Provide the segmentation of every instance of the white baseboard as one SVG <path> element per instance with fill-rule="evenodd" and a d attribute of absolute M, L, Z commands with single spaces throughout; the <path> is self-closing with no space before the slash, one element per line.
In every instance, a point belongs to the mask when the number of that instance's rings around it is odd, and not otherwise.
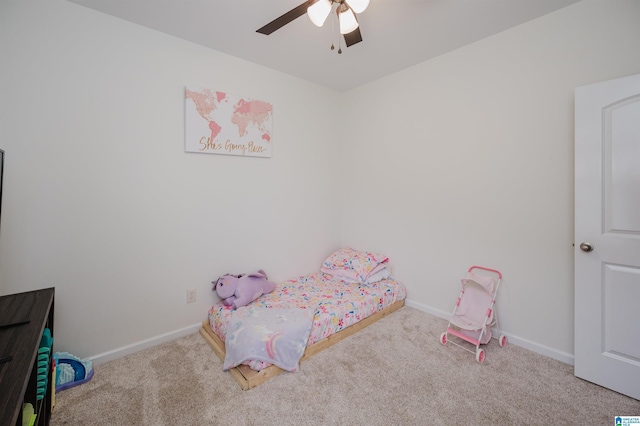
<path fill-rule="evenodd" d="M 407 298 L 404 303 L 408 306 L 435 316 L 441 318 L 448 320 L 452 312 L 451 311 L 447 312 L 425 305 L 415 302 Z"/>
<path fill-rule="evenodd" d="M 88 358 L 96 365 L 97 365 L 129 355 L 190 334 L 198 332 L 202 325 L 201 322 L 193 325 L 132 344 L 96 355 Z M 574 365 L 574 359 L 573 355 L 546 346 L 503 331 L 500 333 L 507 336 L 509 344 L 513 344 L 562 362 L 572 365 Z M 405 303 L 408 306 L 446 320 L 450 318 L 451 312 L 447 312 L 419 303 L 406 298 Z"/>
<path fill-rule="evenodd" d="M 501 331 L 501 334 L 507 335 L 508 343 L 524 348 L 567 364 L 574 365 L 574 355 L 554 349 L 549 347 L 520 337 L 512 334 Z M 406 299 L 404 303 L 408 306 L 446 320 L 448 320 L 453 312 L 447 312 Z"/>
<path fill-rule="evenodd" d="M 169 341 L 195 333 L 202 327 L 202 323 L 198 323 L 193 325 L 141 341 L 93 356 L 88 358 L 94 363 L 92 364 L 97 365 L 123 357 L 158 345 Z"/>

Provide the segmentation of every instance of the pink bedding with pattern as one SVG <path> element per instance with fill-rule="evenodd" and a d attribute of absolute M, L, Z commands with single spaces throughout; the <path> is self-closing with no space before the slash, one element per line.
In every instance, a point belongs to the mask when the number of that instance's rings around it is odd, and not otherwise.
<path fill-rule="evenodd" d="M 312 329 L 306 344 L 311 345 L 397 302 L 406 298 L 406 290 L 403 284 L 389 277 L 373 283 L 353 283 L 344 281 L 335 275 L 322 272 L 318 272 L 277 284 L 273 292 L 261 296 L 249 305 L 271 308 L 303 308 L 315 310 Z M 210 309 L 208 316 L 211 328 L 224 342 L 232 310 L 233 309 L 219 302 Z M 258 371 L 271 365 L 261 361 L 251 361 L 243 363 Z"/>

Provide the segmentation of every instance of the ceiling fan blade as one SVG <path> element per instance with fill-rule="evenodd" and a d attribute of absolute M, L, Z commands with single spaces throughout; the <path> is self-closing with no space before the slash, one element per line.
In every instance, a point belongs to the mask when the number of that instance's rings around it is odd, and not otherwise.
<path fill-rule="evenodd" d="M 257 32 L 263 34 L 268 35 L 293 21 L 306 13 L 309 6 L 317 2 L 319 0 L 308 0 L 286 13 L 267 24 L 256 31 Z"/>
<path fill-rule="evenodd" d="M 363 41 L 360 30 L 359 26 L 358 28 L 357 28 L 353 31 L 344 35 L 344 39 L 347 47 L 349 47 L 362 41 Z"/>

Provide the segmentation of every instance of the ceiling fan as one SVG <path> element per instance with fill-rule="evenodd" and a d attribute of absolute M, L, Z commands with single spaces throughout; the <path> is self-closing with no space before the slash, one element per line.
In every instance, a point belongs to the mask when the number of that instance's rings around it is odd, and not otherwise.
<path fill-rule="evenodd" d="M 349 47 L 362 41 L 362 37 L 356 15 L 363 12 L 368 7 L 370 0 L 308 0 L 257 30 L 256 32 L 263 34 L 268 35 L 288 24 L 306 13 L 314 24 L 319 27 L 322 26 L 333 9 L 334 5 L 340 28 L 340 32 L 344 37 L 346 46 Z M 337 52 L 341 54 L 341 49 Z M 335 48 L 332 44 L 331 49 Z"/>

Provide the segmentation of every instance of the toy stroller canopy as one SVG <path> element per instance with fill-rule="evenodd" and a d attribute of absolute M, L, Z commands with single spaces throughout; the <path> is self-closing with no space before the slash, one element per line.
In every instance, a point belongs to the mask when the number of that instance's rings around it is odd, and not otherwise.
<path fill-rule="evenodd" d="M 484 276 L 478 275 L 468 272 L 465 278 L 461 279 L 461 284 L 463 288 L 467 285 L 469 281 L 473 282 L 477 284 L 483 288 L 488 294 L 493 294 L 495 285 L 495 281 L 493 277 L 489 276 Z"/>

